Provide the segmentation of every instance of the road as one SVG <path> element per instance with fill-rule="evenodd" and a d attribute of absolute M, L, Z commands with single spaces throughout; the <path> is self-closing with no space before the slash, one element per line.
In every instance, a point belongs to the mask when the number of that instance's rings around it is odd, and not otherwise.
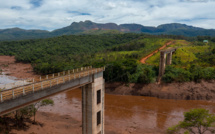
<path fill-rule="evenodd" d="M 170 41 L 166 43 L 164 44 L 166 45 L 164 45 L 158 49 L 154 51 L 148 55 L 144 57 L 140 60 L 141 63 L 146 64 L 146 60 L 152 56 L 157 53 L 161 50 L 165 48 L 169 45 L 170 45 L 175 41 L 173 40 L 171 41 Z"/>

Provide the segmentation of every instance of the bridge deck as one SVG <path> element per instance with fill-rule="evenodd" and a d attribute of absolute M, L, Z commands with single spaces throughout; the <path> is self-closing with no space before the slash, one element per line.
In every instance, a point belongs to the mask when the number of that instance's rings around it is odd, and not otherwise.
<path fill-rule="evenodd" d="M 104 71 L 104 68 L 98 68 L 94 69 L 90 68 L 84 68 L 84 69 L 78 72 L 72 73 L 70 74 L 69 70 L 67 75 L 59 76 L 57 76 L 57 77 L 43 80 L 38 82 L 34 82 L 30 84 L 18 87 L 12 88 L 13 89 L 4 90 L 0 91 L 0 104 L 5 101 L 8 100 L 14 99 L 18 97 L 21 97 L 28 94 L 31 94 L 38 91 L 43 90 L 47 88 L 51 88 L 52 87 L 66 82 L 72 80 L 84 77 L 90 75 L 91 75 L 98 72 Z"/>
<path fill-rule="evenodd" d="M 177 48 L 174 48 L 170 47 L 164 50 L 159 51 L 161 52 L 168 53 L 176 51 Z"/>

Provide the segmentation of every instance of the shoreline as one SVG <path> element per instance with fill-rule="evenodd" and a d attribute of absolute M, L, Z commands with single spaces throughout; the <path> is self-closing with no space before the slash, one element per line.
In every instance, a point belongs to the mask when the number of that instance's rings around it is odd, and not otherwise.
<path fill-rule="evenodd" d="M 124 95 L 143 96 L 156 97 L 162 99 L 169 99 L 190 100 L 210 100 L 215 99 L 215 80 L 211 80 L 210 82 L 202 80 L 200 83 L 191 82 L 177 83 L 167 83 L 169 84 L 163 83 L 159 84 L 153 83 L 147 84 L 147 85 L 139 83 L 132 83 L 128 84 L 117 82 L 107 83 L 105 84 L 106 92 L 106 93 L 113 94 Z M 15 56 L 0 56 L 0 66 L 3 72 L 7 74 L 9 76 L 15 77 L 18 79 L 35 78 L 40 76 L 33 72 L 33 67 L 29 64 L 21 63 L 17 63 L 15 59 Z M 170 44 L 173 42 L 169 42 Z"/>
<path fill-rule="evenodd" d="M 106 92 L 104 92 L 111 98 L 107 99 L 110 101 L 106 109 L 106 113 L 111 112 L 105 120 L 105 134 L 128 134 L 132 133 L 141 134 L 161 134 L 165 133 L 166 126 L 163 125 L 163 120 L 158 119 L 166 119 L 169 123 L 162 111 L 161 114 L 154 113 L 150 113 L 152 104 L 151 104 L 146 108 L 147 112 L 141 111 L 135 112 L 132 109 L 137 102 L 132 103 L 133 98 L 141 98 L 139 101 L 141 104 L 146 101 L 138 96 L 146 96 L 155 97 L 161 99 L 170 99 L 187 100 L 191 99 L 198 100 L 211 100 L 215 98 L 215 80 L 214 80 L 210 82 L 203 81 L 200 83 L 189 82 L 183 83 L 158 84 L 152 83 L 147 85 L 143 84 L 139 84 L 131 83 L 128 86 L 124 83 L 117 82 L 109 83 L 105 83 Z M 70 94 L 63 93 L 56 96 L 57 97 L 53 96 L 56 107 L 57 113 L 54 109 L 54 107 L 47 106 L 40 109 L 36 115 L 36 121 L 40 124 L 36 125 L 27 122 L 28 128 L 19 130 L 13 128 L 10 133 L 24 134 L 49 133 L 60 133 L 64 134 L 67 133 L 80 134 L 82 130 L 81 121 L 81 91 L 77 90 L 77 94 L 72 93 Z M 18 78 L 30 78 L 39 76 L 33 72 L 33 69 L 30 64 L 16 63 L 14 56 L 3 56 L 3 58 L 0 57 L 0 66 L 4 65 L 3 70 L 7 70 L 6 72 L 14 71 L 8 76 L 18 76 Z M 111 105 L 116 100 L 120 97 L 114 96 L 115 95 L 131 95 L 127 101 L 121 99 L 128 98 L 124 96 L 122 97 L 120 99 L 121 103 L 117 105 Z M 155 121 L 150 123 L 148 122 L 142 124 L 142 119 L 146 119 L 148 115 L 149 120 L 153 119 Z M 132 112 L 134 112 L 139 116 L 129 123 L 132 116 Z M 120 107 L 124 101 L 126 106 L 130 103 L 132 104 L 126 110 L 126 113 L 124 107 Z M 8 64 L 7 58 L 13 61 Z M 156 126 L 164 126 L 162 130 Z M 177 121 L 182 118 L 183 117 L 178 117 Z M 121 115 L 121 118 L 115 119 Z M 157 104 L 154 108 L 157 109 Z M 125 116 L 128 116 L 126 121 Z M 1 59 L 5 60 L 3 63 Z M 114 94 L 111 96 L 107 94 Z"/>
<path fill-rule="evenodd" d="M 5 75 L 16 77 L 18 79 L 27 79 L 37 77 L 39 77 L 39 75 L 38 75 L 33 71 L 33 67 L 28 63 L 24 63 L 18 62 L 15 60 L 15 56 L 0 56 L 0 70 L 1 68 L 3 73 L 4 71 Z"/>
<path fill-rule="evenodd" d="M 144 96 L 152 97 L 156 97 L 160 99 L 167 99 L 186 100 L 211 100 L 215 99 L 215 80 L 211 80 L 210 82 L 206 81 L 202 81 L 199 83 L 191 82 L 177 83 L 173 83 L 165 84 L 167 83 L 159 84 L 152 83 L 145 85 L 146 84 L 137 83 L 133 83 L 127 84 L 118 82 L 108 83 L 105 84 L 106 93 L 110 94 L 125 95 Z"/>

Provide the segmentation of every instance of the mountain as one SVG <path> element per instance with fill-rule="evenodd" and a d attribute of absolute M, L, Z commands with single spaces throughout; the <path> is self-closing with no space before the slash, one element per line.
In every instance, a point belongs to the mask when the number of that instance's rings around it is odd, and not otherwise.
<path fill-rule="evenodd" d="M 65 35 L 84 34 L 113 34 L 130 32 L 135 33 L 139 33 L 158 34 L 169 34 L 174 35 L 195 36 L 215 36 L 215 29 L 205 29 L 197 27 L 189 26 L 185 24 L 176 23 L 164 24 L 160 25 L 156 27 L 149 26 L 145 26 L 138 24 L 122 24 L 118 25 L 114 23 L 104 23 L 106 24 L 96 23 L 88 20 L 86 21 L 74 22 L 70 25 L 69 26 L 54 30 L 50 32 L 49 31 L 41 30 L 26 30 L 18 28 L 4 29 L 0 29 L 0 41 L 7 40 L 16 40 L 31 39 L 42 38 L 46 38 Z"/>
<path fill-rule="evenodd" d="M 84 22 L 82 21 L 78 23 L 76 22 L 74 22 L 69 26 L 59 29 L 52 31 L 52 35 L 58 35 L 56 36 L 62 35 L 79 34 L 86 31 L 91 30 L 120 30 L 119 26 L 117 24 L 113 23 L 100 24 L 92 22 L 87 20 L 87 21 Z"/>
<path fill-rule="evenodd" d="M 18 28 L 13 28 L 9 29 L 0 29 L 0 40 L 19 40 L 28 39 L 41 38 L 45 38 L 52 37 L 48 34 L 50 33 L 49 31 L 41 30 L 26 30 Z"/>

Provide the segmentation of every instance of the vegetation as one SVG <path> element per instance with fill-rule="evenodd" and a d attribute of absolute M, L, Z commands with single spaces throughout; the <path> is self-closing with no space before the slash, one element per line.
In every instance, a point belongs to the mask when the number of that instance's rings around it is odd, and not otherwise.
<path fill-rule="evenodd" d="M 102 36 L 104 35 L 99 36 L 93 35 L 67 36 L 63 36 L 54 38 L 46 39 L 34 40 L 6 42 L 0 42 L 0 55 L 15 55 L 17 61 L 32 63 L 34 69 L 37 73 L 41 73 L 45 74 L 50 73 L 76 68 L 89 64 L 89 59 L 97 52 L 105 51 L 106 49 L 118 44 L 124 43 L 142 36 L 138 34 L 125 34 L 121 35 L 112 35 Z"/>
<path fill-rule="evenodd" d="M 168 47 L 177 47 L 177 51 L 173 55 L 173 64 L 166 68 L 166 72 L 162 80 L 167 83 L 175 81 L 177 82 L 194 81 L 198 82 L 202 79 L 209 80 L 214 79 L 215 75 L 215 42 L 214 44 L 215 39 L 211 38 L 210 39 L 208 44 L 203 43 L 201 39 L 208 39 L 209 37 L 205 37 L 189 38 L 181 36 L 163 35 L 130 34 L 132 33 L 123 34 L 118 34 L 87 35 L 75 35 L 63 36 L 46 39 L 28 40 L 22 41 L 0 42 L 0 55 L 15 55 L 17 61 L 31 63 L 36 73 L 45 74 L 54 73 L 70 69 L 79 68 L 79 67 L 93 65 L 93 67 L 97 67 L 106 66 L 106 71 L 104 72 L 104 76 L 107 81 L 116 81 L 140 83 L 144 83 L 146 84 L 155 81 L 158 74 L 159 58 L 159 52 L 147 60 L 147 65 L 142 65 L 139 61 L 141 58 L 156 50 L 169 41 L 175 40 L 173 44 Z"/>
<path fill-rule="evenodd" d="M 45 99 L 40 102 L 28 106 L 15 111 L 14 113 L 11 113 L 0 117 L 0 130 L 5 133 L 9 132 L 14 126 L 18 129 L 22 129 L 27 127 L 26 122 L 29 122 L 34 124 L 36 123 L 35 118 L 36 113 L 40 107 L 49 105 L 53 105 L 54 104 L 53 100 L 49 99 Z M 33 117 L 33 121 L 31 121 L 31 117 Z"/>
<path fill-rule="evenodd" d="M 36 113 L 39 109 L 41 107 L 49 105 L 54 105 L 54 101 L 51 99 L 45 99 L 33 105 L 33 114 L 34 118 L 33 123 L 36 123 L 36 119 L 35 121 L 36 117 L 35 119 Z"/>
<path fill-rule="evenodd" d="M 170 47 L 177 47 L 177 51 L 173 54 L 172 65 L 166 67 L 165 73 L 163 77 L 162 76 L 162 81 L 165 82 L 169 83 L 174 81 L 177 82 L 182 82 L 191 81 L 200 82 L 202 79 L 207 80 L 215 79 L 215 62 L 214 58 L 215 54 L 214 53 L 215 49 L 215 45 L 214 41 L 209 44 L 205 44 L 201 42 L 196 43 L 198 42 L 195 41 L 191 43 L 184 41 L 180 40 L 176 40 L 174 44 L 175 45 L 170 45 Z M 148 64 L 156 66 L 159 66 L 159 63 L 160 53 L 158 53 L 148 59 L 147 62 Z"/>
<path fill-rule="evenodd" d="M 205 29 L 196 27 L 188 26 L 184 24 L 175 23 L 159 25 L 160 26 L 156 27 L 143 26 L 139 24 L 124 24 L 118 25 L 114 23 L 109 23 L 103 24 L 95 23 L 90 21 L 86 21 L 82 22 L 83 21 L 79 22 L 74 22 L 70 25 L 50 32 L 49 31 L 41 30 L 26 30 L 17 28 L 5 29 L 0 29 L 0 41 L 11 40 L 35 39 L 42 38 L 47 38 L 65 35 L 84 35 L 88 34 L 93 35 L 107 34 L 108 35 L 112 34 L 131 33 L 145 33 L 164 36 L 162 35 L 176 35 L 181 37 L 184 36 L 192 37 L 200 35 L 210 35 L 205 37 L 207 37 L 208 38 L 204 38 L 201 36 L 198 37 L 199 40 L 204 39 L 214 40 L 215 39 L 209 36 L 215 36 L 215 30 L 211 29 Z"/>
<path fill-rule="evenodd" d="M 180 122 L 176 125 L 172 127 L 168 128 L 167 133 L 170 134 L 180 133 L 184 132 L 186 134 L 192 133 L 193 134 L 203 134 L 208 132 L 213 133 L 215 133 L 214 125 L 215 121 L 215 116 L 214 114 L 210 114 L 208 110 L 202 109 L 193 109 L 188 112 L 185 112 L 184 115 L 184 120 Z"/>

